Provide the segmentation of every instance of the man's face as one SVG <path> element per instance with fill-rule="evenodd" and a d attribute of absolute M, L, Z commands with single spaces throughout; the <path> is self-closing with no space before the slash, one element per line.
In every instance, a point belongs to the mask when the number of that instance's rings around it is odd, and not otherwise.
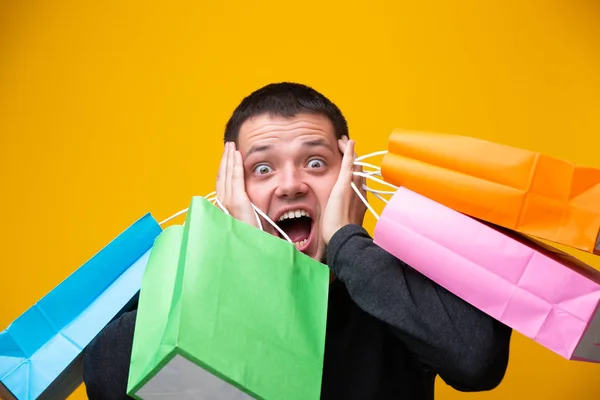
<path fill-rule="evenodd" d="M 244 163 L 246 190 L 251 202 L 270 217 L 290 238 L 300 251 L 317 260 L 322 260 L 325 250 L 325 246 L 321 232 L 321 218 L 331 191 L 337 179 L 342 158 L 332 124 L 327 117 L 310 114 L 299 114 L 292 118 L 287 118 L 263 114 L 247 120 L 240 128 L 237 146 L 242 155 Z M 276 229 L 263 221 L 264 230 L 280 237 Z"/>

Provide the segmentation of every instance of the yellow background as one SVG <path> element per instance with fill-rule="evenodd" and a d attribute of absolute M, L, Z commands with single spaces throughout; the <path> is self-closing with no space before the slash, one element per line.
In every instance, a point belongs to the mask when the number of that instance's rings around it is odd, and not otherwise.
<path fill-rule="evenodd" d="M 4 1 L 0 5 L 0 208 L 3 225 L 0 235 L 0 328 L 10 323 L 136 219 L 149 210 L 159 220 L 188 205 L 191 196 L 213 191 L 225 121 L 242 96 L 270 81 L 293 80 L 310 84 L 334 100 L 345 112 L 360 153 L 383 149 L 391 129 L 402 128 L 461 133 L 539 151 L 600 168 L 600 8 L 595 0 L 483 1 L 336 1 L 310 0 L 288 3 L 277 1 L 101 1 Z M 567 361 L 516 333 L 513 340 L 509 372 L 499 389 L 485 394 L 463 394 L 438 385 L 439 399 L 600 399 L 600 366 Z M 600 258 L 583 257 L 598 267 Z M 73 398 L 85 398 L 82 388 Z"/>

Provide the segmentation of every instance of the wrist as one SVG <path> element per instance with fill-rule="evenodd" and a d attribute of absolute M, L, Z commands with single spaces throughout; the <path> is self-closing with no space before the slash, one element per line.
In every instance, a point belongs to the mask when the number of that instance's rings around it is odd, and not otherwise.
<path fill-rule="evenodd" d="M 356 244 L 353 239 L 358 236 L 365 237 L 369 237 L 368 233 L 360 224 L 349 224 L 340 228 L 332 237 L 326 249 L 326 256 L 327 264 L 337 276 L 342 272 L 343 264 L 345 264 L 350 253 L 354 253 L 348 246 L 354 248 Z"/>
<path fill-rule="evenodd" d="M 341 229 L 350 224 L 349 222 L 345 223 L 339 224 L 328 230 L 326 236 L 324 236 L 324 240 L 326 245 L 328 246 L 332 239 Z"/>

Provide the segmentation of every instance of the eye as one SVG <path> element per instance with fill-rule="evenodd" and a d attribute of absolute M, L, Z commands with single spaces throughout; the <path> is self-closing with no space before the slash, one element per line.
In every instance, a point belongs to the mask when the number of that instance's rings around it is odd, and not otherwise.
<path fill-rule="evenodd" d="M 312 159 L 307 163 L 308 168 L 321 168 L 325 166 L 325 162 L 319 159 Z"/>
<path fill-rule="evenodd" d="M 268 165 L 264 164 L 258 164 L 254 169 L 254 173 L 258 174 L 259 175 L 265 175 L 271 172 L 271 169 Z"/>

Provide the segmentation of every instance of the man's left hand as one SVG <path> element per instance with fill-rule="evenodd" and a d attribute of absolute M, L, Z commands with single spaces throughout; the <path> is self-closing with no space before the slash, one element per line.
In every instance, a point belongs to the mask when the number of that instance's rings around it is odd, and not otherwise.
<path fill-rule="evenodd" d="M 351 186 L 352 181 L 366 199 L 366 194 L 363 188 L 365 182 L 365 178 L 352 174 L 356 171 L 362 171 L 362 167 L 354 165 L 356 155 L 354 149 L 354 141 L 350 140 L 346 136 L 338 141 L 339 150 L 343 153 L 343 157 L 339 174 L 337 181 L 332 189 L 329 199 L 324 211 L 322 219 L 322 230 L 325 243 L 328 244 L 332 236 L 341 228 L 350 224 L 357 224 L 362 225 L 367 208 Z"/>

